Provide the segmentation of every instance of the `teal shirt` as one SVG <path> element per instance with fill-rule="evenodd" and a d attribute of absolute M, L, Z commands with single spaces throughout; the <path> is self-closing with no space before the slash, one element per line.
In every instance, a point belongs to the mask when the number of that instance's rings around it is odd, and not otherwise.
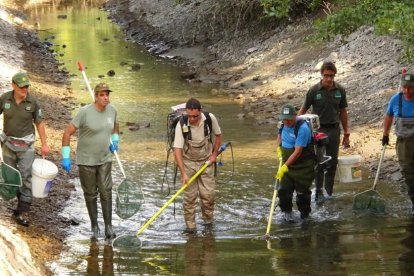
<path fill-rule="evenodd" d="M 90 166 L 100 165 L 112 161 L 112 155 L 109 149 L 110 140 L 117 118 L 117 111 L 110 103 L 103 112 L 97 111 L 94 104 L 90 104 L 81 108 L 80 108 L 78 113 L 72 121 L 71 123 L 78 129 L 79 133 L 76 154 L 76 164 Z"/>
<path fill-rule="evenodd" d="M 319 116 L 320 124 L 332 124 L 339 123 L 339 110 L 347 107 L 347 101 L 345 89 L 340 85 L 334 82 L 334 87 L 329 91 L 322 87 L 320 81 L 319 83 L 310 88 L 307 93 L 303 107 L 307 110 L 312 106 L 312 113 Z"/>

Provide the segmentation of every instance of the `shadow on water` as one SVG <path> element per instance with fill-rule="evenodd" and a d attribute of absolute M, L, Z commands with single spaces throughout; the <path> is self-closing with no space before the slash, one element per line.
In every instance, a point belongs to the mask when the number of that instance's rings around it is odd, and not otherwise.
<path fill-rule="evenodd" d="M 276 135 L 275 126 L 256 126 L 253 121 L 237 119 L 237 114 L 244 112 L 241 107 L 222 95 L 212 96 L 211 91 L 212 86 L 188 83 L 180 80 L 180 69 L 165 61 L 149 55 L 140 46 L 124 40 L 119 28 L 108 21 L 106 13 L 80 0 L 79 5 L 60 6 L 46 5 L 33 7 L 32 21 L 38 21 L 44 31 L 40 32 L 43 38 L 53 42 L 58 57 L 73 76 L 72 85 L 79 103 L 91 102 L 81 76 L 77 70 L 76 61 L 81 60 L 87 67 L 87 74 L 92 84 L 102 81 L 107 82 L 113 91 L 111 101 L 118 109 L 122 133 L 119 154 L 128 177 L 142 186 L 146 199 L 140 212 L 130 219 L 122 220 L 114 214 L 114 226 L 117 234 L 134 234 L 167 200 L 176 191 L 178 183 L 174 188 L 171 164 L 167 183 L 161 191 L 166 155 L 166 120 L 171 106 L 184 102 L 190 96 L 196 96 L 220 119 L 225 141 L 231 141 L 235 152 L 224 152 L 223 159 L 224 167 L 220 167 L 217 187 L 216 220 L 212 235 L 202 235 L 201 219 L 197 219 L 198 235 L 191 238 L 181 235 L 184 226 L 181 199 L 167 208 L 140 236 L 144 246 L 137 252 L 125 252 L 114 250 L 104 242 L 101 234 L 97 243 L 90 242 L 89 221 L 78 179 L 74 179 L 76 188 L 70 203 L 61 215 L 80 220 L 80 225 L 72 228 L 66 242 L 68 249 L 52 267 L 56 274 L 83 274 L 92 275 L 105 274 L 140 275 L 144 274 L 193 275 L 385 275 L 405 274 L 412 270 L 413 224 L 409 214 L 408 200 L 397 183 L 378 183 L 378 189 L 387 202 L 387 215 L 356 213 L 352 212 L 352 199 L 357 193 L 371 188 L 373 180 L 364 173 L 362 182 L 335 184 L 334 198 L 320 206 L 313 204 L 310 221 L 302 222 L 295 207 L 295 222 L 286 224 L 280 211 L 276 208 L 272 223 L 270 244 L 263 240 L 271 202 L 276 164 L 274 139 Z M 119 185 L 123 178 L 118 167 L 114 163 L 113 176 L 115 185 Z M 151 126 L 134 131 L 128 129 L 127 121 Z M 140 71 L 131 70 L 131 64 L 140 64 Z M 116 75 L 110 78 L 105 74 L 112 69 Z M 63 14 L 68 16 L 63 20 L 57 17 Z M 98 222 L 103 229 L 102 216 Z M 232 164 L 234 156 L 234 177 Z"/>

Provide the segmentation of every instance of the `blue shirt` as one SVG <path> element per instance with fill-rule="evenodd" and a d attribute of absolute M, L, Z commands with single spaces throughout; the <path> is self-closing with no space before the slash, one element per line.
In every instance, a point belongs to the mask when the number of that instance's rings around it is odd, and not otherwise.
<path fill-rule="evenodd" d="M 400 92 L 392 96 L 390 100 L 387 108 L 386 113 L 389 116 L 398 117 L 399 107 L 399 98 Z M 408 101 L 405 99 L 403 95 L 402 96 L 402 117 L 405 118 L 414 118 L 414 100 Z"/>
<path fill-rule="evenodd" d="M 282 130 L 281 137 L 281 146 L 284 148 L 293 148 L 297 146 L 303 147 L 307 147 L 310 144 L 311 140 L 311 130 L 307 123 L 305 122 L 299 127 L 297 138 L 294 132 L 295 126 L 296 125 L 292 125 L 291 127 L 284 126 Z"/>

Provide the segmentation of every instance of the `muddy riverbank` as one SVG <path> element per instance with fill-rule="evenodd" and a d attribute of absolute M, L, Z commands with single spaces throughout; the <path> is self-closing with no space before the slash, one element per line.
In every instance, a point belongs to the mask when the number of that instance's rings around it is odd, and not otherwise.
<path fill-rule="evenodd" d="M 61 138 L 64 128 L 71 118 L 70 114 L 72 99 L 68 84 L 68 75 L 59 69 L 53 54 L 44 43 L 40 42 L 36 33 L 29 31 L 24 23 L 24 15 L 18 12 L 16 7 L 13 3 L 0 1 L 0 9 L 2 16 L 0 23 L 0 61 L 2 69 L 0 80 L 1 92 L 9 91 L 11 86 L 11 77 L 15 72 L 23 70 L 27 71 L 31 81 L 30 93 L 34 94 L 42 104 L 46 126 L 47 140 L 52 153 L 46 158 L 58 165 L 60 160 Z M 71 223 L 70 219 L 59 216 L 60 212 L 68 199 L 74 187 L 70 184 L 68 175 L 59 172 L 48 197 L 41 199 L 34 199 L 30 213 L 30 227 L 18 226 L 10 216 L 17 203 L 16 199 L 6 202 L 1 199 L 0 208 L 0 226 L 8 230 L 0 233 L 0 240 L 5 242 L 6 249 L 1 252 L 9 252 L 13 255 L 6 255 L 2 260 L 9 260 L 10 266 L 2 265 L 4 273 L 27 275 L 51 275 L 48 266 L 51 261 L 58 259 L 64 246 L 65 230 Z M 37 158 L 41 158 L 39 140 L 36 144 Z M 30 253 L 24 252 L 24 248 L 29 248 Z M 9 242 L 15 239 L 17 243 Z"/>
<path fill-rule="evenodd" d="M 320 79 L 319 67 L 324 60 L 331 60 L 336 62 L 338 69 L 336 80 L 346 87 L 348 95 L 348 107 L 351 131 L 351 148 L 340 153 L 344 155 L 359 154 L 364 158 L 363 164 L 375 171 L 381 149 L 382 121 L 388 99 L 397 90 L 401 68 L 413 66 L 402 62 L 403 45 L 399 40 L 388 36 L 377 36 L 372 27 L 364 27 L 347 37 L 338 37 L 335 41 L 324 43 L 307 43 L 307 37 L 312 31 L 312 16 L 288 25 L 266 28 L 260 25 L 260 21 L 249 22 L 249 25 L 237 26 L 228 18 L 228 24 L 219 24 L 217 2 L 208 0 L 200 2 L 186 1 L 176 4 L 169 0 L 153 1 L 126 0 L 126 1 L 109 1 L 106 6 L 113 20 L 119 24 L 126 34 L 127 38 L 145 45 L 150 52 L 188 65 L 192 78 L 188 81 L 215 82 L 221 84 L 221 89 L 211 92 L 227 95 L 243 106 L 243 113 L 239 114 L 239 118 L 254 117 L 258 125 L 267 124 L 276 124 L 278 111 L 283 104 L 290 102 L 299 108 L 303 102 L 306 91 Z M 400 174 L 396 165 L 395 152 L 392 146 L 387 151 L 382 177 L 400 180 Z"/>

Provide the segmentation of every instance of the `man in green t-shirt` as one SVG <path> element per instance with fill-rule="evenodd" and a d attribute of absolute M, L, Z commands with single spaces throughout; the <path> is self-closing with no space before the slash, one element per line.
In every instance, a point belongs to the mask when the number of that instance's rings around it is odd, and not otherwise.
<path fill-rule="evenodd" d="M 94 88 L 95 102 L 80 108 L 79 112 L 67 127 L 62 138 L 62 168 L 68 172 L 71 170 L 70 147 L 70 138 L 79 128 L 79 134 L 76 153 L 76 163 L 79 168 L 79 175 L 82 188 L 91 223 L 92 238 L 97 238 L 99 234 L 97 207 L 97 198 L 99 193 L 105 226 L 105 239 L 112 239 L 116 236 L 112 228 L 112 178 L 111 174 L 112 158 L 111 152 L 118 151 L 119 131 L 119 126 L 117 122 L 117 110 L 109 103 L 109 94 L 111 91 L 106 83 L 100 83 Z"/>
<path fill-rule="evenodd" d="M 13 90 L 2 94 L 0 98 L 0 114 L 4 114 L 3 131 L 0 136 L 2 147 L 3 159 L 5 163 L 19 170 L 21 174 L 22 182 L 23 186 L 19 188 L 18 194 L 18 206 L 14 211 L 13 216 L 17 223 L 24 226 L 29 226 L 28 214 L 32 200 L 32 166 L 35 156 L 35 150 L 34 146 L 35 138 L 35 125 L 41 140 L 41 153 L 43 157 L 49 153 L 49 148 L 46 141 L 46 136 L 45 127 L 42 118 L 42 111 L 35 97 L 29 93 L 30 82 L 26 73 L 18 72 L 12 78 L 12 86 Z"/>
<path fill-rule="evenodd" d="M 312 106 L 312 113 L 319 116 L 320 124 L 318 131 L 326 134 L 329 138 L 329 143 L 326 147 L 326 155 L 333 157 L 329 162 L 326 169 L 324 166 L 317 166 L 315 181 L 316 190 L 315 201 L 320 202 L 324 199 L 323 185 L 328 196 L 332 196 L 335 175 L 338 162 L 338 157 L 340 141 L 340 123 L 344 131 L 342 143 L 344 147 L 349 147 L 349 142 L 350 131 L 348 127 L 348 123 L 347 102 L 345 89 L 334 80 L 337 70 L 335 64 L 331 62 L 324 62 L 320 70 L 322 78 L 322 80 L 308 90 L 303 106 L 297 114 L 302 115 L 306 113 L 308 109 Z"/>

